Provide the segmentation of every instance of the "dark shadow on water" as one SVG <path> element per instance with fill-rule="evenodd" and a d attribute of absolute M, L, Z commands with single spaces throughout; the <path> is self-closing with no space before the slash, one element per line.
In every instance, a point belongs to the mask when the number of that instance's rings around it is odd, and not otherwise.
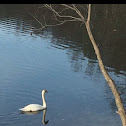
<path fill-rule="evenodd" d="M 34 115 L 42 112 L 40 111 L 28 112 L 21 111 L 20 114 L 21 114 Z"/>

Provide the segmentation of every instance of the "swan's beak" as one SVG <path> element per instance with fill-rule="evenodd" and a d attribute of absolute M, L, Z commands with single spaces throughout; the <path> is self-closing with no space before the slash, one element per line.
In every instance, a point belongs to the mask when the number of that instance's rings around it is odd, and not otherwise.
<path fill-rule="evenodd" d="M 47 92 L 49 91 L 45 90 L 46 93 L 49 93 Z"/>

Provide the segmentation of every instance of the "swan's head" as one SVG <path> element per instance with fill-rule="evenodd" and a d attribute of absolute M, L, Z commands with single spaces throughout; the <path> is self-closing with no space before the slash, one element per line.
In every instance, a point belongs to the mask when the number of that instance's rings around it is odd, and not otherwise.
<path fill-rule="evenodd" d="M 43 91 L 42 89 L 42 94 L 48 93 L 48 91 L 44 89 Z"/>

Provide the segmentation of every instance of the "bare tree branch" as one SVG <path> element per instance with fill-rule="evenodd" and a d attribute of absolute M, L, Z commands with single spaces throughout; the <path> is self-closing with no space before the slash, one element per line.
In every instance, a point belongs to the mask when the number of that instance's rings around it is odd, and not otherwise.
<path fill-rule="evenodd" d="M 83 6 L 78 4 L 77 6 L 78 6 L 84 10 L 86 13 L 87 11 Z"/>
<path fill-rule="evenodd" d="M 32 14 L 27 10 L 30 15 L 43 27 L 45 26 L 37 19 L 36 14 L 35 15 L 35 16 Z"/>
<path fill-rule="evenodd" d="M 83 22 L 85 22 L 85 18 L 84 17 L 80 12 L 75 6 L 76 5 L 72 5 L 73 7 L 70 6 L 66 4 L 60 4 L 62 5 L 69 8 L 73 10 L 79 15 Z"/>
<path fill-rule="evenodd" d="M 50 9 L 50 10 L 56 14 L 56 16 L 63 18 L 70 18 L 75 19 L 79 21 L 83 21 L 81 20 L 83 19 L 79 18 L 73 16 L 61 15 L 54 9 L 53 10 L 52 6 L 49 6 L 48 4 L 44 5 Z"/>

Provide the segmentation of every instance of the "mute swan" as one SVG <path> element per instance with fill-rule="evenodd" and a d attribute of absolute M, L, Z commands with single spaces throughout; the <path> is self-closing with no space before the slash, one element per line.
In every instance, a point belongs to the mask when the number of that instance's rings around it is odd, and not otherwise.
<path fill-rule="evenodd" d="M 42 90 L 42 96 L 43 106 L 38 104 L 30 104 L 24 107 L 25 108 L 18 109 L 25 112 L 30 112 L 37 111 L 41 110 L 46 109 L 46 104 L 45 97 L 45 93 L 48 93 L 47 90 Z"/>

